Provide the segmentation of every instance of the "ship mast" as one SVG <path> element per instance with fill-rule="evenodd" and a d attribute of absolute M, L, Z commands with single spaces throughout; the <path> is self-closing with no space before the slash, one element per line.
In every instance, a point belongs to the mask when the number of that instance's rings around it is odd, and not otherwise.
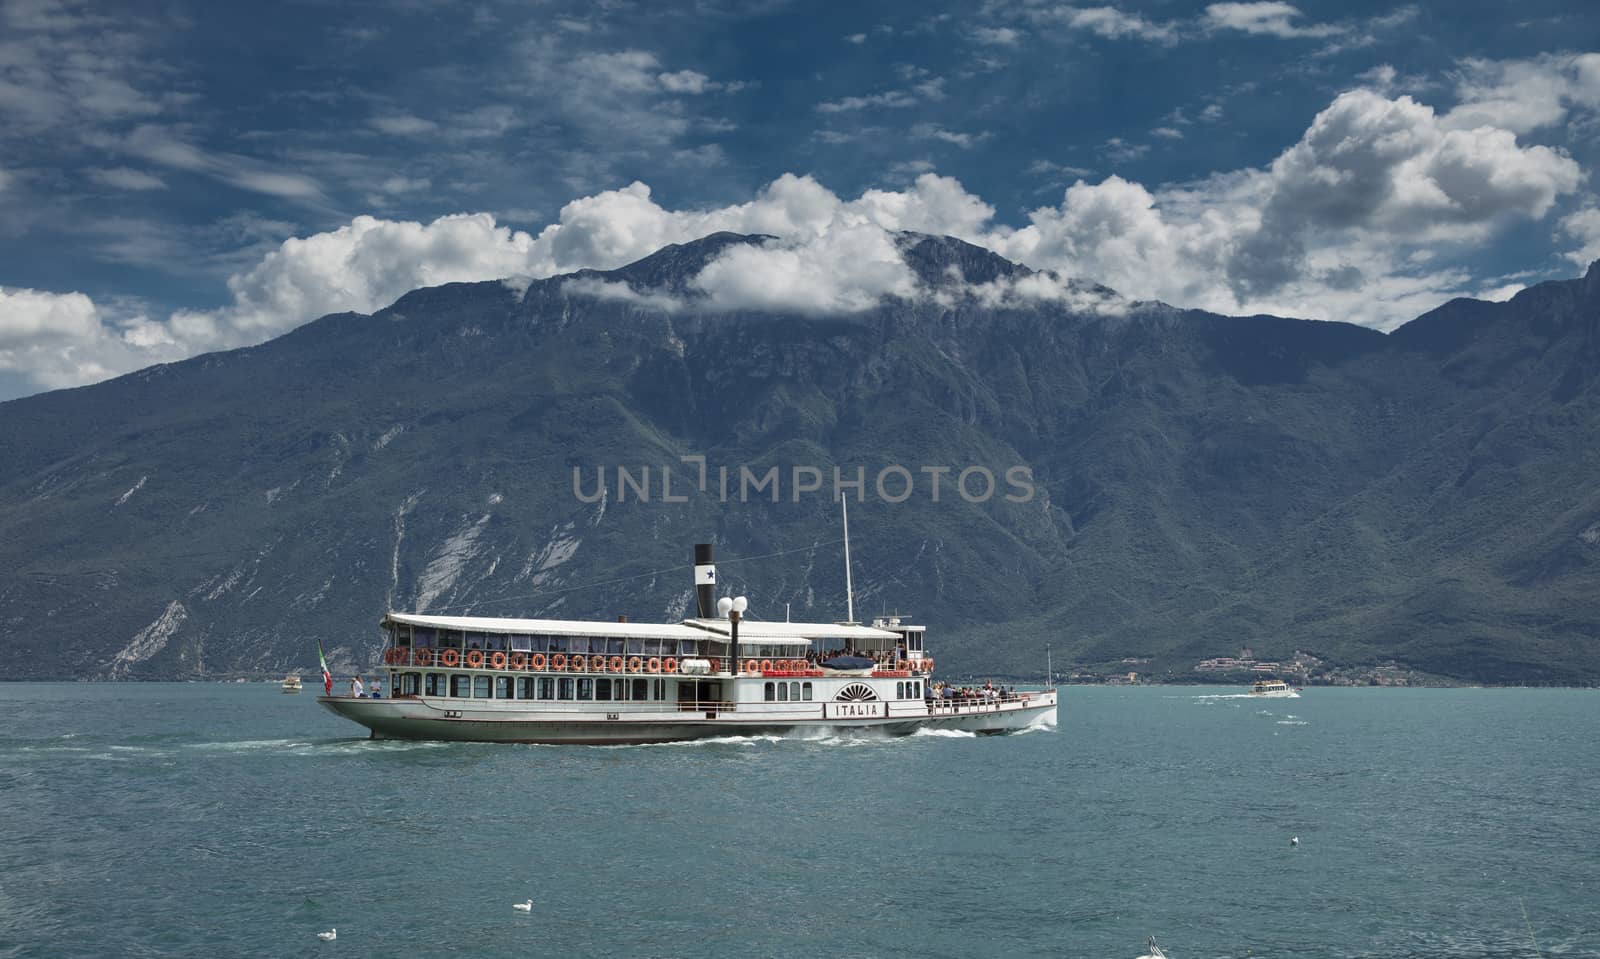
<path fill-rule="evenodd" d="M 848 526 L 847 496 L 841 493 L 841 506 L 843 519 L 847 604 L 847 623 L 854 623 L 853 606 L 853 592 L 851 578 Z"/>

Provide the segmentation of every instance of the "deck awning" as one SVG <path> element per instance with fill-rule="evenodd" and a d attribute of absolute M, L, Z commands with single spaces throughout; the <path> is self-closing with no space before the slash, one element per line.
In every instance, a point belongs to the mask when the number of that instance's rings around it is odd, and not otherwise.
<path fill-rule="evenodd" d="M 696 640 L 705 638 L 704 631 L 678 624 L 622 623 L 541 619 L 520 619 L 489 617 L 454 617 L 390 612 L 384 620 L 388 623 L 479 633 L 549 635 L 646 639 Z"/>

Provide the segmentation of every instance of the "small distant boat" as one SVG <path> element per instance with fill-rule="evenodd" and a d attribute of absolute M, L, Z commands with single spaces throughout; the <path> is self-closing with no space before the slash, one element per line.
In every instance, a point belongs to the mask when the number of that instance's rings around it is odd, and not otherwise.
<path fill-rule="evenodd" d="M 290 674 L 284 680 L 282 684 L 282 692 L 287 694 L 296 693 L 300 693 L 302 689 L 301 679 L 298 675 Z"/>
<path fill-rule="evenodd" d="M 1298 693 L 1281 680 L 1275 679 L 1263 679 L 1254 683 L 1250 690 L 1250 695 L 1271 698 L 1284 698 L 1297 697 Z"/>

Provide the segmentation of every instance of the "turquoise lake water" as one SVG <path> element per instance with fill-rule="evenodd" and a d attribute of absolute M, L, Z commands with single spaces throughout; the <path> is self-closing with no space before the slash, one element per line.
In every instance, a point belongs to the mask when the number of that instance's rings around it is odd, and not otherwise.
<path fill-rule="evenodd" d="M 266 685 L 0 684 L 0 957 L 279 956 L 973 957 L 1052 956 L 1135 959 L 1153 934 L 1173 959 L 1260 957 L 1600 957 L 1600 691 L 1319 689 L 1292 700 L 1254 700 L 1202 688 L 1065 688 L 1057 728 L 997 738 L 937 735 L 881 740 L 733 740 L 683 745 L 605 748 L 381 743 L 315 705 L 313 677 L 298 697 Z M 337 942 L 314 938 L 336 926 Z"/>

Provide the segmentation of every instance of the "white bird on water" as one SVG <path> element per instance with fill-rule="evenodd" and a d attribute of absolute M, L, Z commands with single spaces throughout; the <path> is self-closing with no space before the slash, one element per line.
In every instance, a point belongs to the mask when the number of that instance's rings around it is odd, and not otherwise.
<path fill-rule="evenodd" d="M 324 932 L 318 932 L 317 937 L 323 941 L 334 941 L 337 937 L 336 927 L 329 930 Z"/>
<path fill-rule="evenodd" d="M 1297 836 L 1295 836 L 1290 838 L 1290 846 L 1299 846 L 1299 840 Z"/>
<path fill-rule="evenodd" d="M 531 912 L 532 902 L 531 899 L 521 903 L 513 904 L 513 908 L 518 911 L 527 912 Z"/>

